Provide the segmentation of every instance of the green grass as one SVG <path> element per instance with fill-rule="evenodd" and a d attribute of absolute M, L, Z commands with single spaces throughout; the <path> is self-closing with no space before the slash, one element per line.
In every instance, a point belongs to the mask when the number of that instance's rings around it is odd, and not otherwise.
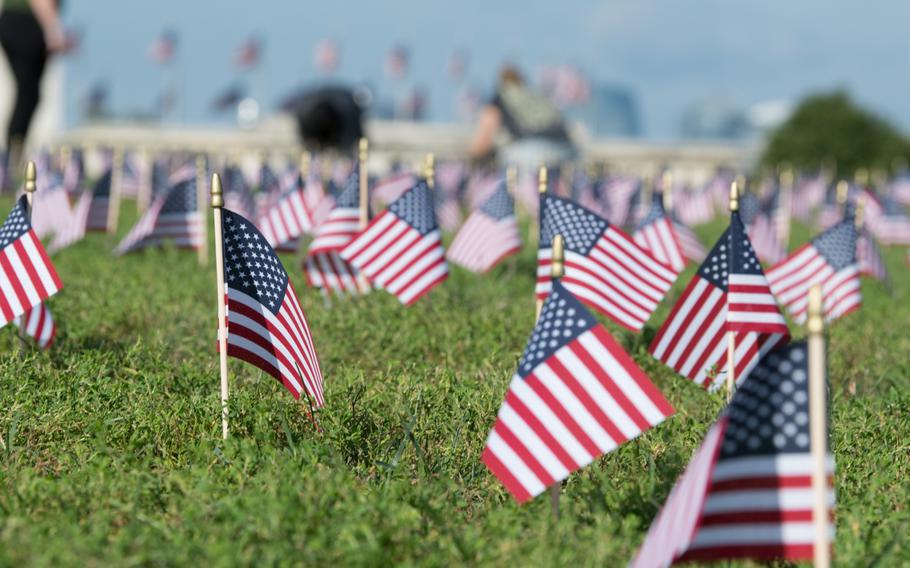
<path fill-rule="evenodd" d="M 690 267 L 641 336 L 610 328 L 676 407 L 675 417 L 570 477 L 562 489 L 562 517 L 554 522 L 546 496 L 519 507 L 480 462 L 481 450 L 533 322 L 533 253 L 482 278 L 457 269 L 443 286 L 407 310 L 385 292 L 328 306 L 305 285 L 293 259 L 285 258 L 309 318 L 326 380 L 326 408 L 318 414 L 322 433 L 316 432 L 303 409 L 280 385 L 245 363 L 231 360 L 231 438 L 220 440 L 218 361 L 214 349 L 215 301 L 213 268 L 200 269 L 194 254 L 166 249 L 112 259 L 113 238 L 96 234 L 54 258 L 66 288 L 49 302 L 60 327 L 57 345 L 48 354 L 22 348 L 9 326 L 0 335 L 0 565 L 46 566 L 295 564 L 346 565 L 624 565 L 632 556 L 662 503 L 722 406 L 722 400 L 670 372 L 647 355 L 645 346 L 692 272 Z M 837 463 L 837 562 L 845 566 L 910 564 L 910 550 L 903 538 L 910 532 L 910 324 L 909 277 L 901 250 L 889 250 L 887 259 L 895 279 L 892 297 L 877 282 L 864 283 L 865 307 L 830 329 L 829 358 L 833 390 L 832 437 Z M 706 242 L 718 236 L 721 221 L 701 229 Z M 127 203 L 120 233 L 136 218 Z"/>

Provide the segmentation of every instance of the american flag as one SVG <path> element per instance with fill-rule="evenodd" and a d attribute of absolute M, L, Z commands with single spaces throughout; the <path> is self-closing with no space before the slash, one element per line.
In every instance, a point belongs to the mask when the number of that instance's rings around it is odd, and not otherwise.
<path fill-rule="evenodd" d="M 262 48 L 261 40 L 257 37 L 250 37 L 243 42 L 237 50 L 234 57 L 234 65 L 240 69 L 250 69 L 255 67 L 258 63 L 260 59 Z"/>
<path fill-rule="evenodd" d="M 55 233 L 54 237 L 48 248 L 49 252 L 54 253 L 67 247 L 79 241 L 84 238 L 93 200 L 93 196 L 91 191 L 88 190 L 83 192 L 73 209 L 69 219 L 65 225 Z"/>
<path fill-rule="evenodd" d="M 679 217 L 681 223 L 690 226 L 705 223 L 714 218 L 715 213 L 713 197 L 707 189 L 701 190 L 693 190 L 677 192 L 674 194 L 675 200 L 675 211 Z"/>
<path fill-rule="evenodd" d="M 409 51 L 407 47 L 403 45 L 396 45 L 389 53 L 386 59 L 385 65 L 385 69 L 388 76 L 393 79 L 401 79 L 407 74 L 409 59 Z"/>
<path fill-rule="evenodd" d="M 749 292 L 744 289 L 731 288 L 732 274 L 737 273 L 736 282 L 748 285 L 761 270 L 750 251 L 740 249 L 747 256 L 741 256 L 731 272 L 730 260 L 735 256 L 731 246 L 731 227 L 724 232 L 690 282 L 649 346 L 649 352 L 680 374 L 707 388 L 716 389 L 725 382 L 727 365 L 728 305 L 738 304 L 745 308 L 736 310 L 743 319 L 748 318 Z M 766 353 L 789 340 L 784 325 L 771 327 L 780 333 L 759 333 L 755 331 L 735 331 L 734 371 L 740 382 Z M 777 308 L 774 299 L 765 294 L 763 285 L 759 284 L 763 291 L 755 299 L 763 309 Z M 754 329 L 747 319 L 743 329 Z M 772 318 L 779 324 L 783 319 Z"/>
<path fill-rule="evenodd" d="M 437 220 L 440 227 L 447 232 L 454 232 L 458 230 L 462 220 L 462 214 L 460 202 L 454 194 L 437 189 L 436 193 L 439 197 L 435 202 Z"/>
<path fill-rule="evenodd" d="M 677 273 L 681 271 L 689 260 L 684 251 L 673 221 L 664 208 L 661 194 L 656 192 L 652 195 L 652 203 L 648 212 L 638 225 L 633 235 L 635 242 L 650 253 L 659 261 L 669 266 Z"/>
<path fill-rule="evenodd" d="M 734 211 L 731 216 L 731 224 L 729 234 L 730 257 L 727 297 L 727 330 L 739 333 L 754 332 L 765 334 L 779 334 L 789 338 L 789 331 L 785 320 L 780 311 L 747 233 L 738 211 Z"/>
<path fill-rule="evenodd" d="M 46 302 L 41 303 L 29 309 L 22 315 L 16 318 L 16 321 L 22 334 L 32 338 L 41 349 L 48 349 L 53 343 L 57 332 L 57 328 Z"/>
<path fill-rule="evenodd" d="M 40 241 L 31 228 L 27 198 L 23 195 L 17 201 L 11 212 L 0 229 L 0 299 L 0 328 L 41 303 L 62 288 L 62 284 Z"/>
<path fill-rule="evenodd" d="M 68 193 L 74 193 L 81 189 L 84 172 L 83 161 L 83 155 L 81 150 L 73 150 L 70 155 L 67 163 L 63 165 L 63 183 Z"/>
<path fill-rule="evenodd" d="M 166 192 L 156 197 L 149 208 L 114 251 L 118 255 L 169 242 L 180 248 L 198 249 L 202 246 L 203 216 L 197 203 L 197 190 L 195 178 L 177 184 Z"/>
<path fill-rule="evenodd" d="M 301 235 L 313 232 L 313 223 L 312 214 L 308 209 L 304 194 L 303 179 L 298 176 L 295 186 L 267 210 L 259 220 L 257 224 L 270 245 L 277 250 L 293 252 L 299 248 L 299 239 Z"/>
<path fill-rule="evenodd" d="M 256 202 L 249 185 L 246 181 L 241 170 L 235 167 L 229 167 L 225 169 L 224 182 L 224 207 L 247 218 L 255 218 L 257 209 Z M 194 174 L 188 177 L 195 177 L 195 172 Z"/>
<path fill-rule="evenodd" d="M 658 261 L 624 232 L 570 200 L 545 194 L 541 196 L 541 224 L 536 293 L 538 299 L 544 299 L 549 292 L 552 237 L 561 233 L 565 239 L 565 274 L 561 283 L 587 304 L 626 328 L 639 331 L 672 285 L 677 275 L 670 267 Z"/>
<path fill-rule="evenodd" d="M 557 280 L 545 302 L 489 436 L 483 454 L 483 461 L 519 503 L 527 501 L 599 457 L 656 425 L 675 412 L 658 389 L 607 331 L 567 288 Z"/>
<path fill-rule="evenodd" d="M 340 58 L 340 52 L 339 47 L 336 41 L 332 39 L 322 39 L 316 46 L 314 52 L 314 58 L 316 66 L 322 73 L 329 74 L 333 73 L 337 69 Z"/>
<path fill-rule="evenodd" d="M 895 198 L 887 196 L 881 199 L 881 215 L 872 215 L 871 206 L 876 202 L 867 198 L 867 219 L 869 229 L 883 245 L 910 245 L 910 217 Z"/>
<path fill-rule="evenodd" d="M 810 450 L 808 372 L 808 350 L 805 342 L 797 342 L 781 348 L 764 357 L 736 392 L 728 406 L 708 433 L 653 523 L 636 557 L 629 565 L 633 568 L 654 568 L 687 561 L 712 561 L 729 558 L 784 559 L 791 561 L 812 560 L 814 541 L 812 473 L 813 462 Z M 834 507 L 833 475 L 834 459 L 829 450 L 826 459 L 829 479 L 828 508 Z M 829 534 L 832 542 L 834 529 L 832 521 Z"/>
<path fill-rule="evenodd" d="M 230 210 L 222 209 L 224 268 L 226 291 L 228 355 L 248 362 L 276 378 L 297 398 L 303 393 L 319 407 L 323 406 L 323 378 L 307 321 L 294 289 L 285 270 L 276 254 L 250 221 Z"/>
<path fill-rule="evenodd" d="M 372 207 L 378 207 L 383 204 L 388 204 L 396 200 L 405 192 L 414 186 L 418 180 L 416 176 L 411 173 L 405 172 L 398 172 L 378 181 L 372 190 L 371 203 Z"/>
<path fill-rule="evenodd" d="M 910 205 L 910 175 L 905 171 L 895 177 L 890 183 L 888 187 L 888 193 L 901 203 L 905 205 Z"/>
<path fill-rule="evenodd" d="M 794 252 L 789 257 L 768 270 L 767 275 L 771 288 L 778 300 L 785 304 L 794 320 L 800 323 L 805 321 L 808 302 L 808 291 L 814 284 L 821 284 L 826 318 L 830 321 L 858 309 L 862 301 L 860 287 L 859 268 L 856 257 L 856 233 L 853 216 L 848 214 L 843 220 Z"/>
<path fill-rule="evenodd" d="M 259 176 L 259 191 L 256 195 L 257 211 L 265 211 L 269 209 L 281 198 L 283 193 L 281 181 L 272 168 L 265 164 L 260 167 Z"/>
<path fill-rule="evenodd" d="M 393 294 L 405 305 L 411 305 L 449 276 L 439 228 L 433 206 L 433 195 L 425 180 L 421 180 L 378 216 L 341 251 L 341 257 L 365 274 L 371 282 Z"/>
<path fill-rule="evenodd" d="M 359 208 L 360 196 L 360 183 L 359 168 L 356 163 L 343 189 L 335 199 L 334 206 L 325 221 L 317 227 L 314 238 L 309 249 L 310 254 L 327 251 L 336 251 L 341 249 L 349 243 L 359 230 L 360 212 Z"/>
<path fill-rule="evenodd" d="M 800 180 L 794 190 L 791 212 L 794 218 L 804 222 L 808 222 L 814 209 L 823 203 L 828 183 L 827 176 L 820 174 L 815 176 L 804 178 Z"/>
<path fill-rule="evenodd" d="M 474 272 L 481 273 L 488 271 L 505 258 L 518 252 L 521 247 L 520 233 L 514 209 L 514 203 L 503 180 L 496 191 L 479 209 L 472 213 L 456 235 L 446 255 L 447 259 Z"/>
<path fill-rule="evenodd" d="M 148 50 L 149 57 L 155 62 L 159 64 L 166 64 L 172 61 L 175 55 L 178 41 L 177 33 L 173 30 L 164 30 L 152 43 Z"/>
<path fill-rule="evenodd" d="M 882 255 L 874 237 L 867 230 L 862 230 L 858 233 L 857 240 L 857 261 L 861 275 L 867 276 L 881 281 L 890 288 L 890 277 Z"/>
<path fill-rule="evenodd" d="M 72 216 L 69 199 L 65 188 L 62 182 L 38 189 L 33 196 L 32 226 L 35 233 L 40 239 L 64 230 L 70 221 Z"/>
<path fill-rule="evenodd" d="M 108 220 L 110 200 L 112 173 L 109 168 L 96 183 L 91 192 L 91 199 L 83 231 L 102 231 L 106 232 Z"/>
<path fill-rule="evenodd" d="M 343 190 L 334 200 L 334 205 L 325 220 L 316 227 L 314 239 L 310 246 L 304 270 L 309 284 L 326 292 L 333 292 L 354 294 L 368 292 L 371 288 L 364 278 L 360 277 L 359 272 L 340 256 L 339 252 L 353 239 L 360 229 L 360 212 L 359 208 L 360 190 L 359 165 L 355 163 Z"/>
<path fill-rule="evenodd" d="M 612 224 L 621 227 L 627 225 L 631 218 L 632 204 L 635 197 L 640 191 L 640 180 L 630 176 L 613 176 L 606 181 L 606 185 L 603 191 L 607 204 L 609 215 L 605 218 Z"/>

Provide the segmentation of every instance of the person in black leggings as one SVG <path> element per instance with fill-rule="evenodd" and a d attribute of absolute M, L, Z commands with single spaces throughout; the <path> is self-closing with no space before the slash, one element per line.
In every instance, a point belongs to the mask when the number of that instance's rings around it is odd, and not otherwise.
<path fill-rule="evenodd" d="M 57 2 L 53 0 L 5 0 L 0 17 L 0 44 L 9 62 L 16 85 L 16 97 L 8 127 L 6 140 L 8 168 L 18 168 L 22 149 L 30 124 L 40 98 L 40 82 L 50 53 L 64 49 L 65 40 L 60 23 Z M 15 176 L 7 175 L 8 180 Z M 7 169 L 8 174 L 14 173 Z"/>

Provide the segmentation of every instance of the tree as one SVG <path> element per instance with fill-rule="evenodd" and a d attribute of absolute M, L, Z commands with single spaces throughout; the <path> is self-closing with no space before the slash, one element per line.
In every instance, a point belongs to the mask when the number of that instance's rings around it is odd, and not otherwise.
<path fill-rule="evenodd" d="M 844 91 L 811 95 L 803 100 L 788 120 L 772 133 L 761 160 L 763 165 L 773 167 L 782 162 L 788 162 L 800 169 L 814 169 L 833 161 L 840 176 L 851 175 L 858 167 L 875 168 L 888 168 L 895 158 L 905 158 L 910 156 L 910 142 L 887 121 L 855 104 Z"/>

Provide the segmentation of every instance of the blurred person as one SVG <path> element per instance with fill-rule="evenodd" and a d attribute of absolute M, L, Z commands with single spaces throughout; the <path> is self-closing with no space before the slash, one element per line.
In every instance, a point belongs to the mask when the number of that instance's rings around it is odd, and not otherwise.
<path fill-rule="evenodd" d="M 57 0 L 3 0 L 2 12 L 0 12 L 0 44 L 9 62 L 16 85 L 16 98 L 9 121 L 7 133 L 7 168 L 18 168 L 24 142 L 40 97 L 40 83 L 49 55 L 67 49 L 67 39 L 61 26 Z"/>
<path fill-rule="evenodd" d="M 499 151 L 499 161 L 505 164 L 518 166 L 526 171 L 532 171 L 541 165 L 554 165 L 574 159 L 577 152 L 569 136 L 561 113 L 549 99 L 527 85 L 521 73 L 514 66 L 505 66 L 500 73 L 497 89 L 493 98 L 479 113 L 476 131 L 469 149 L 470 156 L 475 160 L 484 161 L 497 157 L 496 141 L 500 131 L 505 130 L 510 140 Z"/>
<path fill-rule="evenodd" d="M 358 140 L 364 135 L 363 120 L 364 113 L 369 104 L 371 96 L 364 87 L 352 88 L 344 86 L 324 86 L 305 91 L 284 104 L 284 108 L 296 116 L 299 134 L 305 147 L 314 151 L 336 150 L 348 155 L 353 151 Z"/>

